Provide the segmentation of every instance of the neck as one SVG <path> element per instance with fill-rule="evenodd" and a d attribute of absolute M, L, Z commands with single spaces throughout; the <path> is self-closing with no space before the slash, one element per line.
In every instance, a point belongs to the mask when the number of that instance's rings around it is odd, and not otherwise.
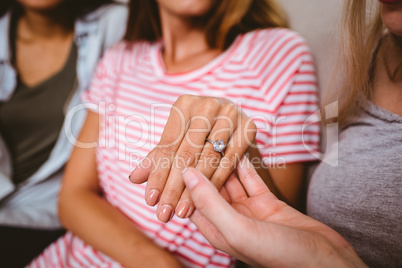
<path fill-rule="evenodd" d="M 41 12 L 30 10 L 25 10 L 25 11 L 21 18 L 21 33 L 25 38 L 34 39 L 64 38 L 71 35 L 73 31 L 73 22 L 68 20 L 66 16 L 61 12 L 57 10 L 53 10 L 48 12 Z"/>
<path fill-rule="evenodd" d="M 402 56 L 402 36 L 399 36 L 394 34 L 390 34 L 390 37 L 392 45 L 395 46 L 397 52 L 399 52 Z"/>
<path fill-rule="evenodd" d="M 401 36 L 397 36 L 393 34 L 390 34 L 390 38 L 386 39 L 389 40 L 386 45 L 383 49 L 384 53 L 384 61 L 385 67 L 390 78 L 393 82 L 400 81 L 402 81 L 402 38 Z"/>
<path fill-rule="evenodd" d="M 163 43 L 163 57 L 170 62 L 176 62 L 196 54 L 206 51 L 210 49 L 205 39 L 205 35 L 200 22 L 192 18 L 178 17 L 166 11 L 161 9 L 160 13 L 162 29 Z"/>

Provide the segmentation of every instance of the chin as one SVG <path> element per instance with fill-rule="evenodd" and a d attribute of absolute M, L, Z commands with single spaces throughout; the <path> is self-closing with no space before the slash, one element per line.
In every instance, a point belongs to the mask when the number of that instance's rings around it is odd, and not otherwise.
<path fill-rule="evenodd" d="M 157 0 L 159 7 L 166 10 L 170 13 L 178 16 L 191 17 L 195 17 L 202 16 L 208 13 L 212 9 L 216 2 L 212 0 Z"/>
<path fill-rule="evenodd" d="M 385 25 L 388 30 L 388 31 L 397 36 L 402 37 L 402 22 L 398 23 L 394 22 L 385 22 L 383 21 Z"/>
<path fill-rule="evenodd" d="M 402 36 L 402 1 L 392 4 L 383 4 L 381 16 L 382 16 L 382 21 L 389 31 L 396 35 L 401 36 Z"/>
<path fill-rule="evenodd" d="M 42 11 L 47 11 L 55 8 L 59 6 L 65 0 L 19 0 L 16 2 L 18 2 L 25 8 L 33 10 Z"/>
<path fill-rule="evenodd" d="M 392 30 L 388 28 L 388 30 L 394 34 L 395 35 L 399 37 L 397 38 L 402 37 L 402 29 L 396 29 L 398 30 L 394 29 Z M 398 40 L 400 40 L 399 38 Z"/>

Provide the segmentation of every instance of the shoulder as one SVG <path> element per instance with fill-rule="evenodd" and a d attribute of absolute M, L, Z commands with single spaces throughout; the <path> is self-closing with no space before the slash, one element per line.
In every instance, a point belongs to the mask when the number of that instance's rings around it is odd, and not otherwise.
<path fill-rule="evenodd" d="M 127 20 L 128 16 L 128 10 L 126 5 L 120 4 L 109 4 L 101 7 L 82 18 L 79 19 L 76 24 L 76 30 L 78 34 L 81 32 L 86 32 L 93 36 L 96 42 L 101 42 L 103 50 L 115 44 L 122 39 L 126 29 Z"/>
<path fill-rule="evenodd" d="M 281 28 L 269 28 L 257 30 L 247 33 L 242 36 L 242 40 L 243 46 L 249 50 L 255 50 L 256 55 L 259 55 L 259 58 L 265 58 L 271 55 L 278 57 L 295 57 L 299 58 L 305 55 L 310 55 L 311 53 L 309 48 L 305 39 L 295 32 L 289 29 Z"/>
<path fill-rule="evenodd" d="M 130 48 L 128 43 L 124 41 L 117 42 L 119 43 L 113 45 L 107 49 L 103 56 L 102 61 L 103 65 L 108 66 L 109 68 L 117 65 L 118 61 L 125 56 L 125 54 L 129 53 L 129 48 Z"/>
<path fill-rule="evenodd" d="M 241 61 L 243 61 L 251 71 L 255 72 L 256 71 L 265 77 L 271 77 L 272 74 L 277 73 L 295 73 L 303 64 L 314 62 L 309 48 L 305 39 L 295 32 L 291 30 L 282 28 L 267 28 L 253 31 L 244 34 L 239 37 L 240 41 L 238 45 L 237 54 Z"/>
<path fill-rule="evenodd" d="M 4 14 L 4 15 L 0 17 L 0 35 L 2 38 L 6 38 L 8 39 L 9 26 L 11 18 L 11 12 L 9 11 Z"/>
<path fill-rule="evenodd" d="M 300 42 L 305 42 L 304 38 L 299 35 L 298 33 L 290 29 L 284 28 L 268 28 L 259 30 L 261 36 L 264 37 L 268 37 L 272 39 L 295 39 Z"/>
<path fill-rule="evenodd" d="M 268 28 L 266 29 L 261 29 L 257 30 L 244 34 L 245 38 L 246 36 L 249 41 L 248 42 L 252 45 L 256 45 L 261 44 L 270 45 L 272 46 L 279 43 L 284 45 L 289 44 L 295 44 L 299 46 L 304 46 L 308 48 L 306 40 L 297 33 L 289 29 L 281 28 Z"/>
<path fill-rule="evenodd" d="M 276 113 L 285 99 L 294 88 L 294 82 L 299 79 L 315 81 L 314 66 L 310 51 L 305 40 L 298 34 L 291 30 L 280 28 L 269 28 L 252 31 L 241 36 L 240 46 L 242 51 L 238 51 L 237 55 L 242 55 L 242 62 L 248 69 L 251 74 L 255 75 L 257 79 L 255 79 L 262 96 L 267 104 L 267 109 L 272 113 Z M 308 71 L 310 75 L 306 78 L 298 75 L 302 71 Z M 311 85 L 314 87 L 313 92 L 315 89 L 315 85 Z"/>
<path fill-rule="evenodd" d="M 125 31 L 128 17 L 128 9 L 126 5 L 122 4 L 108 4 L 103 6 L 102 6 L 83 17 L 82 17 L 77 20 L 77 24 L 81 25 L 85 28 L 88 28 L 90 31 L 93 27 L 98 29 L 98 33 L 110 36 L 117 35 L 121 38 Z"/>
<path fill-rule="evenodd" d="M 9 21 L 11 13 L 12 12 L 8 11 L 6 12 L 2 15 L 0 17 L 0 24 L 7 23 L 5 22 Z"/>

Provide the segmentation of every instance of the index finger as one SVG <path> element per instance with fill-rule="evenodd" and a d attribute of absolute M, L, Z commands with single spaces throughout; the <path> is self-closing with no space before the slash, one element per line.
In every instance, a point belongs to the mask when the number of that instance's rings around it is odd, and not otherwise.
<path fill-rule="evenodd" d="M 246 156 L 243 156 L 237 167 L 237 171 L 239 176 L 240 181 L 244 187 L 247 193 L 250 197 L 260 195 L 266 193 L 270 193 L 274 196 L 266 185 L 262 179 L 258 174 L 251 163 Z"/>
<path fill-rule="evenodd" d="M 172 106 L 168 120 L 164 129 L 159 143 L 154 150 L 154 157 L 152 157 L 152 169 L 147 171 L 141 164 L 131 173 L 131 180 L 137 183 L 141 183 L 145 181 L 144 174 L 149 174 L 145 192 L 145 199 L 147 204 L 151 206 L 156 205 L 165 186 L 171 167 L 174 156 L 180 145 L 185 133 L 189 119 L 189 115 L 188 115 L 182 111 L 186 109 L 185 105 L 190 105 L 190 103 L 184 104 L 179 103 Z M 138 181 L 134 180 L 138 177 Z"/>

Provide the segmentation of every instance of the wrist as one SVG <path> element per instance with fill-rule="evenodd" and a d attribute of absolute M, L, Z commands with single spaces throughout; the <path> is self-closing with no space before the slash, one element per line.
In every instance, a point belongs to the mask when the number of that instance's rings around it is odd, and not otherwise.
<path fill-rule="evenodd" d="M 350 244 L 339 247 L 332 246 L 328 241 L 327 246 L 322 246 L 323 251 L 320 255 L 320 260 L 318 264 L 317 262 L 317 267 L 324 267 L 328 266 L 341 267 L 368 267 L 364 263 L 356 253 Z"/>

